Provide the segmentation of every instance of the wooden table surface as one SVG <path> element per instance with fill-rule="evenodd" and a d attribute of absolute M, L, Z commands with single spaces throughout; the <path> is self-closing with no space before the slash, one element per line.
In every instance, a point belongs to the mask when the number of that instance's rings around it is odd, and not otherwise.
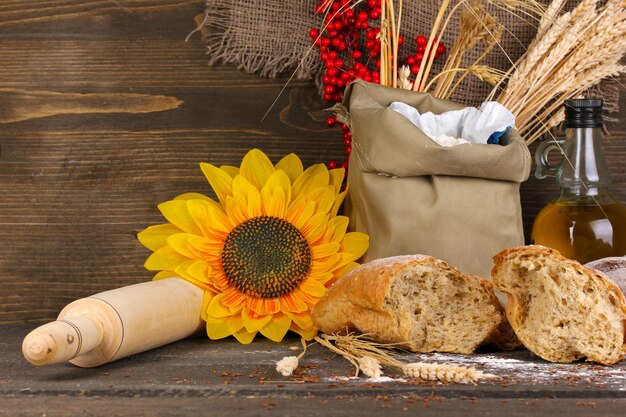
<path fill-rule="evenodd" d="M 78 414 L 83 406 L 90 413 L 153 415 L 191 414 L 208 407 L 226 416 L 239 406 L 247 408 L 247 415 L 266 415 L 269 408 L 286 414 L 321 413 L 335 406 L 374 415 L 389 406 L 449 415 L 473 408 L 484 414 L 526 415 L 539 407 L 556 415 L 624 412 L 623 390 L 589 382 L 571 390 L 566 385 L 535 390 L 524 384 L 505 388 L 496 383 L 478 387 L 391 385 L 367 387 L 362 384 L 337 384 L 326 381 L 303 383 L 259 383 L 259 376 L 247 377 L 257 366 L 247 360 L 246 350 L 230 341 L 210 345 L 205 339 L 187 341 L 94 370 L 81 370 L 68 365 L 37 369 L 24 363 L 18 352 L 21 337 L 36 324 L 53 319 L 66 303 L 94 293 L 152 278 L 142 265 L 149 253 L 136 239 L 136 232 L 163 220 L 155 206 L 183 192 L 195 191 L 213 195 L 198 167 L 201 160 L 215 164 L 237 164 L 249 148 L 260 147 L 275 161 L 291 151 L 300 155 L 306 165 L 341 158 L 343 150 L 338 131 L 324 127 L 324 106 L 310 81 L 292 81 L 265 120 L 261 121 L 287 79 L 266 79 L 240 72 L 229 66 L 208 67 L 204 44 L 198 35 L 185 42 L 186 35 L 195 28 L 194 17 L 204 12 L 204 0 L 152 0 L 84 1 L 3 0 L 0 4 L 0 341 L 2 347 L 0 381 L 2 415 Z M 626 121 L 609 126 L 612 135 L 604 141 L 617 199 L 626 202 Z M 538 211 L 557 191 L 553 182 L 530 179 L 521 189 L 526 231 Z M 261 375 L 274 380 L 270 362 L 287 352 L 284 345 L 260 344 L 254 348 L 266 352 L 258 356 Z M 236 366 L 243 375 L 232 380 L 214 374 L 212 368 L 231 373 Z M 334 372 L 321 366 L 322 376 Z M 446 401 L 421 399 L 442 396 Z M 339 366 L 343 376 L 349 368 Z"/>
<path fill-rule="evenodd" d="M 95 368 L 79 368 L 69 364 L 35 367 L 28 364 L 19 354 L 20 340 L 30 328 L 16 325 L 0 327 L 0 416 L 130 415 L 137 416 L 211 415 L 222 416 L 315 416 L 336 415 L 373 416 L 410 415 L 451 417 L 465 415 L 487 416 L 506 415 L 510 417 L 535 415 L 568 416 L 623 416 L 626 405 L 626 361 L 610 368 L 586 363 L 567 364 L 551 364 L 534 357 L 526 350 L 504 353 L 485 352 L 475 355 L 429 354 L 400 354 L 404 362 L 428 361 L 473 366 L 496 375 L 496 379 L 473 385 L 407 380 L 392 371 L 387 372 L 389 380 L 349 379 L 355 374 L 348 362 L 318 345 L 311 346 L 300 363 L 301 367 L 293 376 L 284 377 L 275 371 L 275 362 L 283 357 L 298 354 L 289 348 L 301 346 L 297 338 L 287 339 L 280 344 L 260 339 L 245 347 L 230 339 L 215 341 L 199 336 Z"/>

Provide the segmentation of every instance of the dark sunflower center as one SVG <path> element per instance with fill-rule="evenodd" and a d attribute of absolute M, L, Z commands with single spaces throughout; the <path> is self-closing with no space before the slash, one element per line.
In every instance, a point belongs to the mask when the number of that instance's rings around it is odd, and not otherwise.
<path fill-rule="evenodd" d="M 306 240 L 299 230 L 292 224 L 280 218 L 267 216 L 261 216 L 250 219 L 239 225 L 230 232 L 225 242 L 221 256 L 222 267 L 231 284 L 244 293 L 253 297 L 268 298 L 275 298 L 289 293 L 293 290 L 306 278 L 311 265 L 311 252 Z"/>

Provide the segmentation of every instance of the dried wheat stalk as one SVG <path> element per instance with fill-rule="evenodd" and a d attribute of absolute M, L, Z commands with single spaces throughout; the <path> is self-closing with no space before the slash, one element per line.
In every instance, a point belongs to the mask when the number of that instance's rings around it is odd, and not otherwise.
<path fill-rule="evenodd" d="M 297 368 L 299 364 L 299 360 L 305 355 L 307 349 L 307 345 L 305 340 L 301 337 L 301 343 L 303 347 L 302 351 L 299 355 L 295 356 L 286 356 L 284 357 L 276 363 L 276 371 L 280 373 L 284 376 L 288 376 L 292 375 L 293 371 Z"/>
<path fill-rule="evenodd" d="M 477 370 L 473 367 L 468 367 L 444 364 L 426 363 L 417 362 L 404 365 L 402 369 L 405 376 L 416 378 L 420 378 L 426 380 L 439 380 L 445 382 L 452 382 L 469 384 L 470 383 L 475 383 L 482 379 L 490 379 L 497 378 L 495 375 L 482 372 Z"/>
<path fill-rule="evenodd" d="M 501 26 L 496 19 L 485 11 L 483 0 L 476 0 L 468 3 L 460 14 L 459 31 L 456 41 L 450 49 L 445 63 L 442 70 L 435 78 L 438 78 L 437 84 L 432 93 L 435 96 L 441 98 L 448 98 L 459 83 L 453 85 L 456 74 L 454 70 L 461 67 L 461 62 L 465 53 L 477 46 L 480 43 L 485 44 L 485 51 L 472 65 L 477 65 L 487 55 L 499 40 L 502 32 Z M 423 91 L 428 91 L 433 82 L 433 78 Z M 439 75 L 446 74 L 442 77 Z"/>
<path fill-rule="evenodd" d="M 428 91 L 433 84 L 429 78 L 435 56 L 434 52 L 443 36 L 453 15 L 459 10 L 463 10 L 459 31 L 459 35 L 449 54 L 443 70 L 445 77 L 436 76 L 438 82 L 432 95 L 441 98 L 449 98 L 467 74 L 478 74 L 468 68 L 478 68 L 481 60 L 495 47 L 499 45 L 500 37 L 505 29 L 493 17 L 484 11 L 485 2 L 507 10 L 512 13 L 528 15 L 537 20 L 536 16 L 544 12 L 544 8 L 535 0 L 459 0 L 455 2 L 444 0 L 441 5 L 431 30 L 424 54 L 424 58 L 411 88 L 415 91 Z M 483 54 L 467 68 L 461 68 L 460 64 L 464 54 L 481 42 L 486 45 Z M 454 82 L 456 73 L 463 73 L 459 81 Z"/>
<path fill-rule="evenodd" d="M 626 67 L 620 64 L 626 50 L 626 9 L 624 0 L 608 0 L 603 4 L 598 0 L 583 0 L 570 12 L 558 14 L 562 6 L 562 0 L 554 0 L 540 23 L 540 29 L 530 48 L 517 64 L 509 76 L 506 88 L 498 93 L 498 86 L 492 92 L 492 96 L 497 96 L 498 101 L 509 108 L 516 117 L 517 128 L 521 135 L 526 137 L 526 142 L 530 144 L 564 119 L 564 114 L 561 110 L 564 100 L 576 97 L 605 78 L 617 76 L 626 72 Z"/>
<path fill-rule="evenodd" d="M 356 375 L 361 371 L 368 376 L 377 377 L 382 375 L 381 365 L 388 366 L 402 371 L 405 376 L 429 380 L 438 380 L 443 382 L 464 383 L 475 383 L 480 380 L 496 378 L 496 376 L 479 371 L 472 367 L 459 366 L 455 365 L 417 362 L 413 363 L 404 363 L 391 356 L 390 351 L 398 344 L 388 344 L 380 343 L 367 339 L 367 335 L 360 335 L 349 334 L 345 335 L 324 335 L 316 337 L 316 341 L 349 360 L 357 368 Z"/>

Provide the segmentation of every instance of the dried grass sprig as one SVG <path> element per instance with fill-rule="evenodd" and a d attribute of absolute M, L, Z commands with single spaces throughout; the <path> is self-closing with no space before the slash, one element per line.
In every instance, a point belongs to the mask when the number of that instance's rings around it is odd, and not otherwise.
<path fill-rule="evenodd" d="M 376 342 L 367 338 L 367 335 L 356 335 L 352 334 L 342 335 L 319 335 L 316 340 L 333 351 L 349 359 L 357 369 L 357 376 L 360 369 L 363 373 L 371 377 L 381 376 L 380 364 L 402 371 L 405 376 L 427 380 L 438 380 L 444 382 L 475 384 L 480 380 L 497 378 L 497 376 L 479 371 L 473 367 L 469 367 L 446 364 L 416 362 L 412 363 L 404 363 L 392 356 L 392 350 L 401 344 L 388 344 Z"/>

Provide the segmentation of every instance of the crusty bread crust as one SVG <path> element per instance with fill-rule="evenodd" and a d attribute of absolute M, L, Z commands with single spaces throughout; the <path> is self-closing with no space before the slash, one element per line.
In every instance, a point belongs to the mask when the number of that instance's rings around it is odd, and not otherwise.
<path fill-rule="evenodd" d="M 313 309 L 312 315 L 314 323 L 319 330 L 326 333 L 342 333 L 353 331 L 364 333 L 381 342 L 398 344 L 413 351 L 424 352 L 435 351 L 461 353 L 471 353 L 480 345 L 488 343 L 498 344 L 503 348 L 515 348 L 519 343 L 505 318 L 503 310 L 494 293 L 492 283 L 475 276 L 463 274 L 440 260 L 425 255 L 407 255 L 374 260 L 351 271 L 334 284 Z M 425 281 L 421 278 L 434 282 L 440 289 L 421 287 Z M 420 300 L 429 299 L 427 311 L 419 312 L 424 307 Z M 468 298 L 459 299 L 458 293 Z M 433 323 L 433 317 L 441 321 Z M 460 307 L 456 311 L 451 306 Z"/>
<path fill-rule="evenodd" d="M 564 257 L 557 250 L 537 245 L 516 247 L 505 250 L 495 256 L 492 272 L 493 281 L 496 287 L 507 294 L 508 300 L 506 315 L 517 336 L 529 350 L 546 360 L 554 362 L 570 362 L 583 358 L 608 365 L 618 362 L 626 351 L 625 337 L 626 333 L 626 299 L 616 284 L 599 272 Z"/>

